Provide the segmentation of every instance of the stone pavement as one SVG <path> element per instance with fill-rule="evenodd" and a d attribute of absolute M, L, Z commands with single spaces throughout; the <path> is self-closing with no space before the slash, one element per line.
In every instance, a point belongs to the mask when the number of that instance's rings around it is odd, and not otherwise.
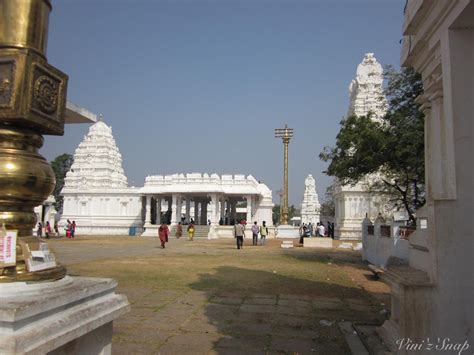
<path fill-rule="evenodd" d="M 118 319 L 115 323 L 114 354 L 135 354 L 142 353 L 171 354 L 263 354 L 267 353 L 282 354 L 326 354 L 330 351 L 335 354 L 348 351 L 344 344 L 332 343 L 336 339 L 341 340 L 336 322 L 322 330 L 319 323 L 320 319 L 331 317 L 330 313 L 343 309 L 346 305 L 339 299 L 311 299 L 307 297 L 281 294 L 277 296 L 259 295 L 244 297 L 234 294 L 208 296 L 206 292 L 192 291 L 185 294 L 163 291 L 154 293 L 132 295 L 126 291 L 132 304 L 132 311 L 130 315 Z"/>
<path fill-rule="evenodd" d="M 245 289 L 236 292 L 202 291 L 201 284 L 181 289 L 158 289 L 119 284 L 118 292 L 126 294 L 132 306 L 130 313 L 114 321 L 113 354 L 343 354 L 351 353 L 338 327 L 338 321 L 366 320 L 371 321 L 377 318 L 379 310 L 370 299 L 355 298 L 342 294 L 338 297 L 309 296 L 300 292 L 290 293 L 266 294 L 262 285 L 262 293 L 250 293 Z M 126 238 L 113 240 L 104 238 L 91 241 L 80 238 L 76 240 L 53 240 L 50 244 L 62 264 L 68 265 L 97 260 L 135 256 L 173 255 L 182 258 L 190 255 L 213 253 L 234 255 L 241 252 L 234 249 L 233 241 L 210 241 L 188 242 L 184 239 L 170 241 L 170 247 L 164 250 L 157 248 L 157 241 L 152 239 Z M 245 255 L 264 253 L 278 255 L 293 255 L 300 252 L 304 258 L 318 252 L 297 248 L 292 251 L 279 249 L 280 241 L 272 240 L 267 247 L 245 247 Z M 345 258 L 351 259 L 341 269 L 350 268 L 350 272 L 359 273 L 358 277 L 363 280 L 362 273 L 352 266 L 361 257 L 356 254 L 344 251 L 333 254 L 333 259 L 338 262 Z M 248 271 L 238 283 L 260 271 L 239 269 L 239 273 Z M 229 276 L 231 267 L 222 266 L 216 271 Z M 291 279 L 281 276 L 280 282 L 289 283 Z"/>

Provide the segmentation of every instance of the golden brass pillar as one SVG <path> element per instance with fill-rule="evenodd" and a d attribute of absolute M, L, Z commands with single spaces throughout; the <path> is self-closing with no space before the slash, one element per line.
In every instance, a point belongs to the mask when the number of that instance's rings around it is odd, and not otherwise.
<path fill-rule="evenodd" d="M 53 171 L 46 160 L 37 152 L 43 144 L 43 134 L 62 135 L 64 131 L 64 117 L 68 76 L 47 63 L 46 54 L 49 15 L 52 8 L 49 0 L 0 0 L 0 225 L 5 224 L 6 228 L 18 230 L 15 266 L 0 268 L 0 282 L 52 280 L 62 278 L 66 271 L 64 267 L 58 265 L 45 270 L 33 272 L 29 270 L 25 262 L 26 249 L 37 250 L 39 243 L 32 235 L 32 230 L 36 223 L 34 207 L 41 204 L 53 190 L 55 183 Z"/>
<path fill-rule="evenodd" d="M 284 225 L 288 225 L 288 151 L 290 139 L 293 137 L 293 129 L 287 127 L 285 123 L 285 128 L 281 129 L 275 129 L 275 138 L 282 138 L 284 146 L 284 184 L 283 191 L 284 195 L 282 212 L 280 216 L 280 224 Z"/>

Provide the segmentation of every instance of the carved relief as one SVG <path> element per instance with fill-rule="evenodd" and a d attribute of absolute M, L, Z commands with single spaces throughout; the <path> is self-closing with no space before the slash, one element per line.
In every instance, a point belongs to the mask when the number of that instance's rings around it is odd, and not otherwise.
<path fill-rule="evenodd" d="M 10 107 L 11 105 L 13 89 L 15 62 L 12 60 L 8 61 L 0 62 L 0 107 Z"/>
<path fill-rule="evenodd" d="M 48 114 L 53 114 L 57 110 L 59 83 L 55 81 L 50 77 L 43 75 L 36 79 L 34 86 L 34 102 L 36 107 L 40 107 L 42 111 Z"/>
<path fill-rule="evenodd" d="M 305 180 L 305 188 L 301 210 L 302 223 L 307 223 L 311 222 L 313 223 L 319 221 L 319 213 L 320 205 L 318 200 L 318 196 L 316 192 L 315 181 L 312 175 L 308 175 L 308 176 Z"/>

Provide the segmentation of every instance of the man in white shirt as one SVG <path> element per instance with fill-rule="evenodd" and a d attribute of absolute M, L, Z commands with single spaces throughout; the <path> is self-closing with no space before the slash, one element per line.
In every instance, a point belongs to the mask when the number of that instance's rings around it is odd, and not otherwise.
<path fill-rule="evenodd" d="M 325 235 L 325 228 L 323 224 L 324 223 L 320 223 L 318 227 L 318 233 L 320 237 L 324 237 Z"/>
<path fill-rule="evenodd" d="M 234 235 L 236 239 L 237 245 L 237 249 L 242 249 L 243 247 L 243 240 L 245 236 L 244 226 L 241 221 L 240 223 L 235 224 L 234 229 Z"/>

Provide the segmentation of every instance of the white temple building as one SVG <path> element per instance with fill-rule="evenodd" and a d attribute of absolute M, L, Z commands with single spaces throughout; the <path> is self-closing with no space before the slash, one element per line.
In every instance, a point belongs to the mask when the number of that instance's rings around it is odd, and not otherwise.
<path fill-rule="evenodd" d="M 139 233 L 143 226 L 142 217 L 142 199 L 137 188 L 129 187 L 122 166 L 122 158 L 112 134 L 112 129 L 101 120 L 90 127 L 88 133 L 75 151 L 74 162 L 65 178 L 65 184 L 61 193 L 64 197 L 63 210 L 61 222 L 64 226 L 68 220 L 77 222 L 77 234 L 90 234 L 125 235 L 129 233 L 130 227 L 139 228 Z"/>
<path fill-rule="evenodd" d="M 335 238 L 345 240 L 362 240 L 362 222 L 367 213 L 371 220 L 375 219 L 382 208 L 384 204 L 382 198 L 368 191 L 368 184 L 364 182 L 360 182 L 354 186 L 350 185 L 341 185 L 336 181 L 334 192 L 335 204 Z M 351 81 L 349 88 L 350 102 L 347 117 L 352 115 L 363 116 L 372 113 L 371 119 L 380 120 L 386 112 L 387 108 L 387 103 L 383 91 L 383 68 L 377 61 L 373 53 L 366 53 L 363 60 L 358 66 L 355 79 Z"/>
<path fill-rule="evenodd" d="M 241 219 L 256 221 L 260 224 L 265 220 L 268 226 L 272 226 L 272 191 L 264 184 L 258 182 L 253 176 L 205 174 L 198 173 L 148 176 L 142 188 L 129 187 L 122 166 L 122 158 L 112 134 L 112 130 L 102 120 L 90 127 L 88 133 L 75 151 L 73 164 L 65 179 L 65 183 L 62 193 L 64 200 L 62 222 L 76 220 L 77 234 L 90 235 L 124 235 L 137 233 L 146 236 L 156 236 L 158 225 L 162 222 L 174 225 L 179 222 L 188 223 L 192 220 L 198 225 L 211 225 L 208 237 L 231 236 L 229 226 Z"/>
<path fill-rule="evenodd" d="M 320 221 L 320 205 L 317 194 L 315 180 L 310 173 L 305 180 L 305 189 L 303 197 L 303 201 L 301 207 L 301 223 L 308 224 L 310 223 L 314 225 Z"/>

